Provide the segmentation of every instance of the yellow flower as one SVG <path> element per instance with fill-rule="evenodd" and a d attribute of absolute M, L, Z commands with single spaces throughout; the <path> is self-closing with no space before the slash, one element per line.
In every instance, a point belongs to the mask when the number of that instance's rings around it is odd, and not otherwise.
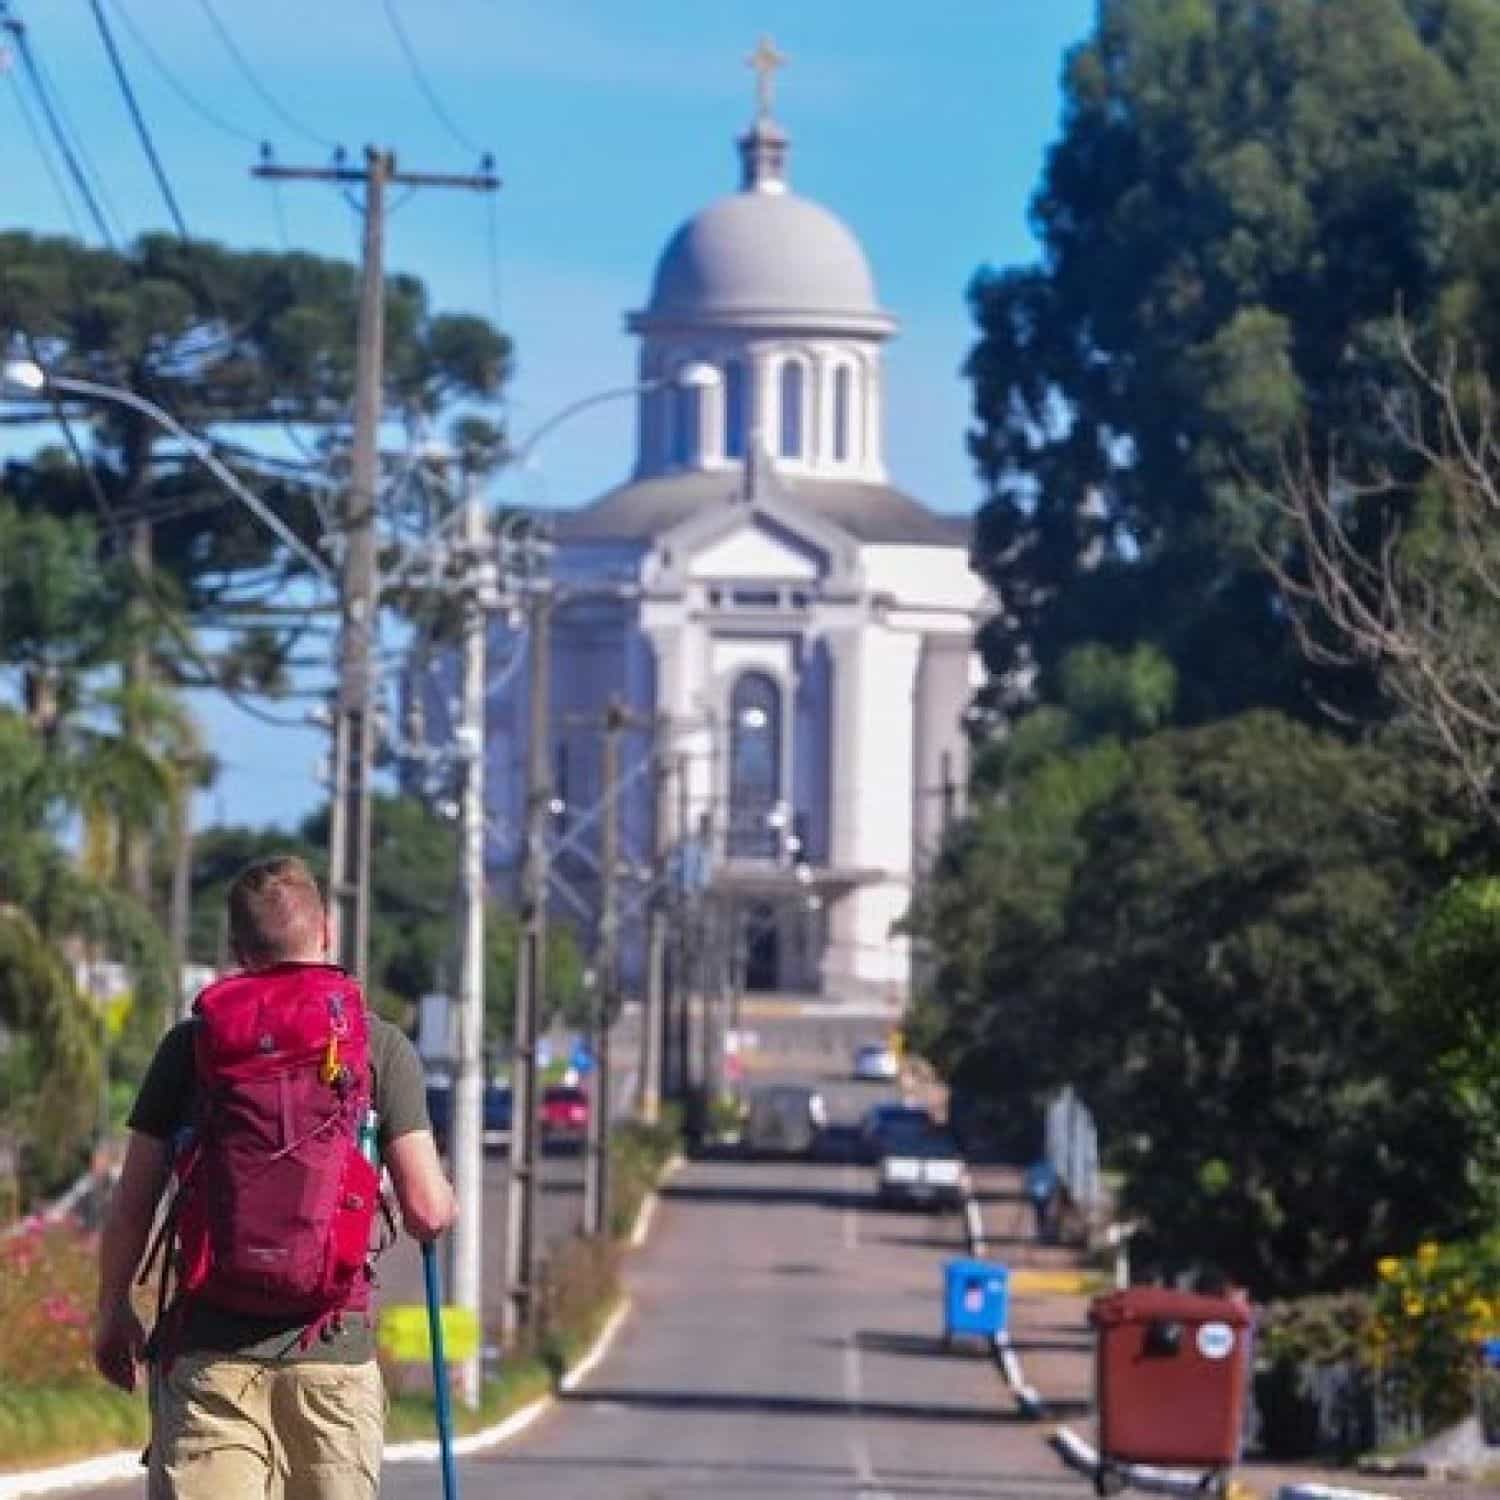
<path fill-rule="evenodd" d="M 1384 1280 L 1394 1280 L 1400 1273 L 1400 1262 L 1395 1256 L 1386 1256 L 1379 1259 L 1376 1267 L 1378 1275 Z"/>
<path fill-rule="evenodd" d="M 1496 1320 L 1496 1309 L 1486 1298 L 1476 1297 L 1467 1304 L 1466 1311 L 1474 1326 L 1474 1332 L 1482 1337 Z"/>
<path fill-rule="evenodd" d="M 1439 1244 L 1427 1240 L 1419 1245 L 1416 1252 L 1416 1258 L 1420 1266 L 1425 1269 L 1430 1268 L 1438 1259 L 1440 1252 Z"/>
<path fill-rule="evenodd" d="M 1419 1296 L 1408 1295 L 1402 1301 L 1403 1310 L 1409 1318 L 1416 1318 L 1421 1316 L 1425 1309 L 1425 1304 Z"/>

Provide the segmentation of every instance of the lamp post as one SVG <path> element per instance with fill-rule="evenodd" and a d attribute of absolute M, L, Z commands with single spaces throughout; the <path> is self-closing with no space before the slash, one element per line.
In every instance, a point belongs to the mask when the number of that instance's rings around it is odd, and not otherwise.
<path fill-rule="evenodd" d="M 530 1324 L 534 1315 L 535 1223 L 537 1197 L 537 1031 L 545 980 L 547 858 L 546 835 L 552 800 L 549 754 L 552 621 L 556 596 L 549 579 L 529 578 L 525 597 L 529 633 L 528 740 L 525 768 L 523 860 L 519 906 L 523 926 L 514 1020 L 513 1101 L 506 1256 L 505 1334 L 512 1339 Z M 706 363 L 692 362 L 670 376 L 598 392 L 568 404 L 536 427 L 514 452 L 513 463 L 524 465 L 543 439 L 574 416 L 604 403 L 674 387 L 702 390 L 718 386 L 721 372 Z"/>

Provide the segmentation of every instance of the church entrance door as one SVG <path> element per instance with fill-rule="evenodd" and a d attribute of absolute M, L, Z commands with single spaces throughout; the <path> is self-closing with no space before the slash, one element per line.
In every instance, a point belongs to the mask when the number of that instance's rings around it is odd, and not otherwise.
<path fill-rule="evenodd" d="M 779 988 L 781 965 L 779 925 L 773 908 L 765 903 L 753 906 L 747 915 L 745 962 L 745 987 L 748 992 L 773 992 Z"/>

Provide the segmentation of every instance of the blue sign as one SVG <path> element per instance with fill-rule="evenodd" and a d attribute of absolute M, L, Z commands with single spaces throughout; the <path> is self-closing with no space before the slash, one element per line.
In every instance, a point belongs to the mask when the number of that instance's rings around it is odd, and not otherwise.
<path fill-rule="evenodd" d="M 594 1068 L 594 1057 L 590 1048 L 582 1042 L 574 1044 L 570 1058 L 570 1065 L 577 1073 L 586 1074 Z"/>

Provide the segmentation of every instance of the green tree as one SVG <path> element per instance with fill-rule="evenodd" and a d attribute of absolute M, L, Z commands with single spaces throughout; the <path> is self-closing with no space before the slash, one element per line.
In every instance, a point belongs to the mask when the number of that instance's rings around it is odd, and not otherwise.
<path fill-rule="evenodd" d="M 1438 1075 L 1470 1130 L 1474 1146 L 1469 1162 L 1478 1231 L 1500 1223 L 1500 994 L 1494 981 L 1500 959 L 1500 880 L 1488 875 L 1456 882 L 1434 902 L 1417 935 L 1412 973 L 1402 995 L 1401 1021 L 1413 1045 L 1434 1059 Z"/>
<path fill-rule="evenodd" d="M 1039 262 L 977 275 L 969 295 L 980 336 L 967 363 L 975 400 L 971 447 L 987 496 L 978 523 L 976 555 L 1006 605 L 983 640 L 997 694 L 1035 661 L 1045 684 L 1073 645 L 1159 645 L 1180 673 L 1179 718 L 1195 723 L 1262 703 L 1306 710 L 1300 661 L 1273 587 L 1252 546 L 1266 522 L 1252 503 L 1286 439 L 1300 429 L 1320 455 L 1334 432 L 1372 459 L 1411 462 L 1374 418 L 1370 394 L 1391 387 L 1398 304 L 1420 323 L 1474 276 L 1500 162 L 1500 13 L 1488 0 L 1101 0 L 1095 33 L 1068 56 L 1063 130 L 1036 193 L 1031 216 L 1042 246 Z M 1325 671 L 1318 686 L 1368 706 L 1368 678 Z"/>
<path fill-rule="evenodd" d="M 1265 1293 L 1330 1289 L 1365 1277 L 1376 1253 L 1427 1230 L 1443 1234 L 1462 1224 L 1471 1200 L 1462 1178 L 1470 1133 L 1432 1079 L 1429 1055 L 1398 1022 L 1412 923 L 1442 878 L 1455 826 L 1435 815 L 1433 794 L 1399 757 L 1307 730 L 1273 714 L 1253 714 L 1200 729 L 1162 733 L 1135 747 L 1129 776 L 1085 818 L 1061 936 L 1042 984 L 1011 1003 L 1044 1011 L 1064 1043 L 1043 1065 L 1053 1082 L 1074 1081 L 1096 1109 L 1111 1158 L 1125 1171 L 1125 1206 L 1150 1226 L 1141 1246 L 1177 1263 L 1209 1260 Z"/>
<path fill-rule="evenodd" d="M 304 541 L 318 546 L 324 527 L 320 508 L 343 481 L 353 387 L 360 272 L 351 264 L 302 253 L 267 253 L 147 234 L 124 251 L 90 249 L 68 239 L 0 232 L 0 345 L 33 349 L 49 368 L 126 389 L 167 409 L 187 427 L 206 437 Z M 224 649 L 158 652 L 157 674 L 198 685 L 284 688 L 300 645 L 328 623 L 286 588 L 306 568 L 150 417 L 115 404 L 65 395 L 60 402 L 92 442 L 91 465 L 117 523 L 130 531 L 135 566 L 155 576 L 154 593 L 181 606 L 195 625 L 213 628 Z M 386 284 L 385 416 L 414 428 L 449 416 L 471 428 L 499 394 L 512 363 L 509 339 L 479 316 L 434 311 L 419 280 L 397 274 Z M 94 496 L 72 464 L 51 448 L 7 465 L 7 486 L 26 503 L 64 514 L 95 513 Z M 50 417 L 53 398 L 44 394 L 13 409 L 12 421 L 33 422 Z"/>
<path fill-rule="evenodd" d="M 452 993 L 457 983 L 458 839 L 455 827 L 413 796 L 376 795 L 372 829 L 371 999 L 388 1018 L 408 1026 L 424 993 Z M 311 815 L 294 834 L 275 828 L 218 827 L 202 830 L 195 843 L 190 950 L 195 961 L 222 967 L 230 964 L 224 914 L 228 887 L 244 865 L 279 853 L 303 857 L 321 881 L 326 881 L 327 809 Z M 486 1042 L 492 1051 L 509 1045 L 520 934 L 515 913 L 498 901 L 490 900 L 486 923 Z M 543 1020 L 560 1013 L 572 1023 L 580 1014 L 584 989 L 582 955 L 570 928 L 549 926 L 547 995 Z"/>

